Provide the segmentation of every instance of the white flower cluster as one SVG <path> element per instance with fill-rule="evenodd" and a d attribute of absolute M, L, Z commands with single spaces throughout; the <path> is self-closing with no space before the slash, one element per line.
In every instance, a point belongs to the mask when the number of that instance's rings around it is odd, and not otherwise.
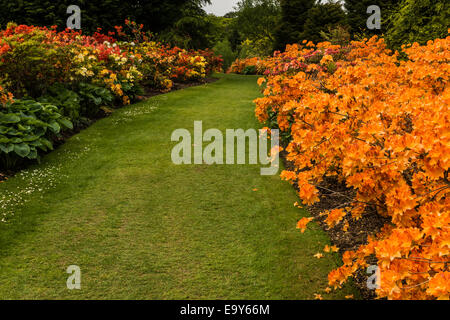
<path fill-rule="evenodd" d="M 16 211 L 22 206 L 28 202 L 37 194 L 41 194 L 42 198 L 44 193 L 54 188 L 64 179 L 65 179 L 69 176 L 62 174 L 62 163 L 55 166 L 40 167 L 35 169 L 24 170 L 16 174 L 16 175 L 13 179 L 19 180 L 20 187 L 12 190 L 5 188 L 1 190 L 0 201 L 0 222 L 6 223 L 9 218 L 13 217 Z M 91 150 L 91 146 L 86 146 L 80 151 L 72 151 L 66 150 L 60 162 L 66 164 L 70 161 L 76 161 Z M 8 182 L 4 182 L 2 187 L 7 187 Z M 20 183 L 21 180 L 25 183 Z"/>

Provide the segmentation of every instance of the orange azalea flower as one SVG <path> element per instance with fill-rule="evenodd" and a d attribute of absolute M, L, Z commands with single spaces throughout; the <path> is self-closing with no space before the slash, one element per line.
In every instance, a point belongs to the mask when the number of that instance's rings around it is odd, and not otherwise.
<path fill-rule="evenodd" d="M 343 266 L 329 273 L 329 284 L 338 287 L 362 268 L 367 268 L 366 259 L 373 255 L 378 259 L 382 286 L 377 291 L 378 297 L 393 299 L 444 299 L 449 297 L 447 265 L 450 261 L 450 190 L 447 182 L 450 168 L 450 108 L 450 86 L 441 80 L 450 78 L 450 68 L 445 68 L 450 60 L 450 37 L 430 41 L 425 45 L 413 44 L 402 48 L 408 60 L 387 50 L 383 39 L 373 38 L 353 42 L 348 49 L 326 43 L 287 46 L 285 52 L 276 54 L 266 60 L 264 97 L 256 100 L 256 117 L 263 122 L 275 118 L 280 129 L 291 138 L 286 149 L 287 158 L 294 167 L 281 174 L 282 179 L 298 182 L 300 199 L 306 204 L 312 204 L 320 200 L 316 186 L 326 177 L 333 177 L 355 191 L 354 196 L 342 195 L 348 204 L 324 214 L 326 223 L 331 227 L 342 226 L 343 231 L 350 231 L 351 225 L 345 218 L 347 211 L 354 220 L 363 219 L 367 212 L 375 211 L 390 223 L 355 251 L 343 253 Z M 297 227 L 303 232 L 311 219 L 301 219 Z M 335 61 L 336 68 L 332 73 L 322 66 Z M 325 251 L 337 252 L 339 248 L 325 247 Z M 324 56 L 319 64 L 312 62 L 319 56 Z M 325 194 L 340 195 L 328 189 Z"/>
<path fill-rule="evenodd" d="M 297 229 L 300 229 L 302 234 L 303 233 L 304 233 L 308 224 L 313 220 L 315 219 L 313 218 L 302 218 L 297 224 Z"/>

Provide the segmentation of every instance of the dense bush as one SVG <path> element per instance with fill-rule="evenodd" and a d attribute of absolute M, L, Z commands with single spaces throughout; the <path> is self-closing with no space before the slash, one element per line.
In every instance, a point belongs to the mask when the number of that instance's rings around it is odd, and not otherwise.
<path fill-rule="evenodd" d="M 280 128 L 285 134 L 288 144 L 286 148 L 288 160 L 292 161 L 294 168 L 282 173 L 282 177 L 299 186 L 299 196 L 305 204 L 312 204 L 319 201 L 320 183 L 326 178 L 335 177 L 354 191 L 355 197 L 321 214 L 328 227 L 351 231 L 351 221 L 357 220 L 373 210 L 389 221 L 380 232 L 368 236 L 367 243 L 356 250 L 343 252 L 343 266 L 329 274 L 329 284 L 337 288 L 376 258 L 380 274 L 378 296 L 393 299 L 448 299 L 450 292 L 450 204 L 448 197 L 450 192 L 449 171 L 450 139 L 449 84 L 450 36 L 445 39 L 437 39 L 422 46 L 415 44 L 403 47 L 408 59 L 400 59 L 398 54 L 386 49 L 383 39 L 374 38 L 352 44 L 344 48 L 326 43 L 288 46 L 286 53 L 276 55 L 267 61 L 269 69 L 259 83 L 264 84 L 264 97 L 256 100 L 256 114 L 261 121 Z M 297 223 L 302 232 L 313 218 L 304 218 Z"/>
<path fill-rule="evenodd" d="M 401 3 L 398 11 L 394 12 L 390 19 L 390 27 L 386 35 L 386 40 L 390 47 L 400 49 L 402 44 L 417 42 L 424 45 L 428 40 L 445 37 L 450 26 L 450 2 L 439 0 L 406 0 Z"/>
<path fill-rule="evenodd" d="M 315 4 L 308 12 L 306 20 L 303 27 L 303 31 L 300 36 L 301 38 L 297 41 L 305 39 L 316 42 L 323 41 L 322 32 L 324 32 L 331 28 L 332 29 L 336 28 L 336 27 L 345 25 L 346 16 L 345 12 L 342 7 L 341 3 L 330 2 L 322 4 L 320 3 Z"/>
<path fill-rule="evenodd" d="M 257 74 L 261 75 L 265 72 L 267 68 L 265 60 L 257 57 L 252 57 L 254 58 L 239 59 L 235 60 L 228 70 L 228 73 L 233 73 L 249 75 L 253 75 Z"/>
<path fill-rule="evenodd" d="M 86 123 L 85 119 L 95 118 L 103 107 L 128 104 L 143 93 L 143 87 L 165 91 L 171 90 L 174 82 L 201 81 L 210 73 L 221 69 L 222 59 L 209 50 L 194 51 L 171 47 L 151 40 L 153 34 L 143 31 L 143 26 L 127 20 L 125 27 L 116 27 L 116 31 L 102 34 L 100 29 L 91 36 L 87 36 L 72 30 L 60 32 L 53 28 L 18 25 L 10 23 L 5 30 L 0 31 L 0 107 L 3 113 L 7 109 L 9 114 L 15 114 L 19 107 L 28 106 L 35 108 L 40 105 L 44 111 L 38 112 L 33 108 L 33 117 L 43 122 L 38 125 L 43 126 L 50 111 L 59 119 L 68 119 L 74 123 Z M 25 155 L 25 147 L 17 147 L 19 152 L 11 153 L 10 146 L 0 149 L 0 155 L 8 166 L 14 162 L 16 156 L 32 159 L 38 158 L 37 152 L 38 148 L 33 148 Z M 22 124 L 22 120 L 28 119 L 30 110 L 21 111 L 26 118 L 18 120 L 23 115 L 14 115 L 14 122 L 3 122 L 3 131 L 14 132 L 18 126 L 34 131 L 33 127 L 28 128 Z M 12 103 L 13 97 L 23 99 Z M 50 128 L 56 128 L 52 123 Z"/>
<path fill-rule="evenodd" d="M 0 73 L 8 88 L 14 92 L 15 96 L 22 96 L 28 94 L 32 96 L 40 96 L 46 87 L 50 86 L 57 81 L 67 81 L 69 76 L 68 71 L 63 67 L 70 65 L 70 53 L 67 47 L 55 45 L 51 39 L 49 42 L 48 35 L 54 34 L 51 30 L 47 30 L 24 26 L 17 26 L 13 24 L 9 24 L 7 29 L 0 32 L 1 43 L 9 49 L 2 52 L 0 66 Z"/>
<path fill-rule="evenodd" d="M 1 85 L 0 88 L 0 105 L 2 105 L 8 102 L 13 100 L 13 94 L 11 92 L 7 92 Z"/>
<path fill-rule="evenodd" d="M 213 50 L 217 55 L 221 55 L 223 59 L 223 67 L 226 71 L 228 69 L 236 58 L 237 54 L 232 50 L 230 42 L 228 39 L 224 39 L 226 40 L 219 41 L 213 48 Z"/>
<path fill-rule="evenodd" d="M 273 52 L 271 41 L 268 37 L 264 38 L 261 38 L 257 40 L 251 40 L 247 39 L 240 44 L 238 58 L 243 59 L 255 57 L 265 57 L 270 56 Z"/>
<path fill-rule="evenodd" d="M 286 45 L 296 43 L 301 41 L 301 35 L 304 30 L 304 25 L 308 18 L 308 12 L 315 4 L 316 0 L 280 0 L 281 12 L 281 17 L 275 31 L 276 39 L 274 47 L 278 50 L 284 50 Z"/>
<path fill-rule="evenodd" d="M 144 23 L 148 29 L 158 33 L 171 27 L 180 19 L 187 15 L 186 11 L 190 8 L 199 9 L 205 1 L 201 0 L 172 0 L 168 1 L 152 0 L 141 1 L 135 0 L 121 1 L 123 0 L 110 0 L 106 1 L 102 0 L 81 1 L 63 0 L 56 1 L 46 0 L 30 0 L 14 1 L 0 0 L 0 24 L 3 28 L 9 21 L 14 21 L 21 24 L 45 26 L 56 25 L 61 29 L 65 28 L 67 19 L 69 16 L 66 11 L 70 5 L 79 5 L 82 10 L 82 29 L 88 32 L 95 32 L 98 26 L 110 31 L 114 30 L 114 26 L 122 23 L 124 19 L 129 18 Z"/>
<path fill-rule="evenodd" d="M 359 35 L 363 34 L 369 37 L 385 33 L 388 29 L 388 20 L 390 15 L 398 9 L 398 6 L 403 0 L 344 0 L 344 6 L 347 14 L 347 23 L 353 35 Z M 367 14 L 367 7 L 374 5 L 379 7 L 381 11 L 381 30 L 374 29 L 370 31 L 367 27 L 367 20 L 371 14 Z"/>

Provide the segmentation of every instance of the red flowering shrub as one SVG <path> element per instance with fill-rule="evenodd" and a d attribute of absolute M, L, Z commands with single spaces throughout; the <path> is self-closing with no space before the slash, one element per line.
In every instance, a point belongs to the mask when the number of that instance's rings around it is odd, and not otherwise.
<path fill-rule="evenodd" d="M 126 33 L 122 27 L 116 27 L 116 32 L 109 32 L 108 35 L 102 34 L 100 29 L 90 37 L 69 29 L 58 33 L 55 27 L 49 28 L 9 24 L 5 30 L 0 31 L 0 73 L 7 88 L 18 96 L 29 95 L 37 97 L 46 92 L 47 88 L 56 83 L 64 83 L 72 86 L 82 81 L 105 87 L 128 102 L 127 91 L 145 79 L 146 84 L 157 88 L 170 89 L 173 81 L 189 81 L 202 79 L 209 73 L 221 69 L 221 59 L 208 50 L 198 51 L 189 51 L 178 48 L 172 48 L 151 40 L 152 34 L 142 32 L 143 26 L 139 26 L 134 22 L 126 21 Z M 127 40 L 118 42 L 115 37 Z"/>

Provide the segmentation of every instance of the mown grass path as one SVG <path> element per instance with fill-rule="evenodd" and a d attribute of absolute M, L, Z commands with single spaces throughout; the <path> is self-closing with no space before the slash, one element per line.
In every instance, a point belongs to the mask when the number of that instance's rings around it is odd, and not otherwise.
<path fill-rule="evenodd" d="M 322 260 L 312 257 L 329 243 L 326 235 L 316 226 L 302 236 L 295 228 L 296 222 L 306 213 L 292 205 L 298 200 L 292 187 L 277 176 L 264 177 L 259 174 L 260 165 L 174 165 L 171 161 L 171 134 L 174 129 L 185 128 L 192 132 L 194 120 L 202 120 L 204 129 L 260 128 L 254 117 L 252 100 L 260 94 L 254 77 L 222 75 L 218 82 L 154 97 L 144 102 L 121 109 L 70 139 L 66 144 L 44 158 L 42 163 L 0 185 L 0 209 L 8 213 L 8 223 L 0 223 L 0 298 L 5 299 L 246 299 L 312 299 L 317 292 L 328 298 L 342 298 L 353 289 L 329 295 L 324 293 L 327 272 L 337 265 L 339 258 L 335 255 L 327 255 Z M 79 265 L 82 273 L 82 290 L 67 290 L 66 284 L 68 265 Z M 15 199 L 20 205 L 10 205 Z"/>

